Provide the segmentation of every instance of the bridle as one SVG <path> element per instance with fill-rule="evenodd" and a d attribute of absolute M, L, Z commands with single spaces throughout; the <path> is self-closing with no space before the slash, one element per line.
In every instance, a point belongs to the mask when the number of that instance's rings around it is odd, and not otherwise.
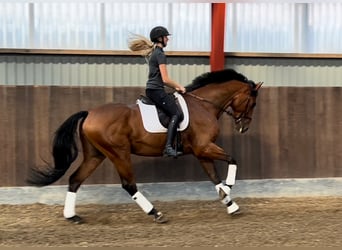
<path fill-rule="evenodd" d="M 243 112 L 237 117 L 234 116 L 234 113 L 227 109 L 230 107 L 230 106 L 233 100 L 233 98 L 238 94 L 243 92 L 241 91 L 239 91 L 231 97 L 226 104 L 222 107 L 211 101 L 199 96 L 192 93 L 185 92 L 187 93 L 184 94 L 186 94 L 201 101 L 206 102 L 212 105 L 221 112 L 224 113 L 225 113 L 230 116 L 235 120 L 235 123 L 238 123 L 242 121 L 242 119 L 251 120 L 253 119 L 247 115 L 252 107 L 252 106 L 249 105 L 249 103 L 251 99 L 251 93 L 248 97 L 244 102 L 248 102 L 246 104 L 247 109 Z M 242 104 L 241 102 L 240 106 Z"/>

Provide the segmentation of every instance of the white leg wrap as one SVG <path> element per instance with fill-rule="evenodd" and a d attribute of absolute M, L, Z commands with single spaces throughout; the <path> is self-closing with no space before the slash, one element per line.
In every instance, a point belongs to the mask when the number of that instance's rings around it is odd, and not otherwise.
<path fill-rule="evenodd" d="M 221 190 L 228 196 L 230 196 L 230 190 L 231 190 L 228 186 L 223 184 L 224 183 L 219 183 L 221 184 L 217 184 L 215 187 L 218 194 L 220 195 L 220 190 Z"/>
<path fill-rule="evenodd" d="M 231 200 L 230 195 L 230 190 L 231 190 L 228 186 L 221 183 L 215 186 L 215 187 L 218 194 L 220 195 L 220 190 L 221 190 L 227 195 L 220 201 L 227 206 L 227 211 L 230 215 L 231 214 L 239 210 L 239 206 L 233 201 Z"/>
<path fill-rule="evenodd" d="M 228 186 L 221 183 L 215 186 L 216 190 L 219 195 L 221 199 L 221 202 L 226 205 L 231 201 L 230 194 L 230 188 Z M 220 194 L 221 189 L 226 195 L 222 198 L 222 194 Z"/>
<path fill-rule="evenodd" d="M 72 192 L 67 192 L 65 202 L 63 213 L 64 217 L 66 218 L 70 218 L 76 215 L 75 211 L 76 197 L 76 193 Z"/>
<path fill-rule="evenodd" d="M 232 204 L 228 206 L 227 205 L 227 210 L 228 214 L 231 214 L 239 210 L 239 206 L 233 201 L 232 200 Z"/>
<path fill-rule="evenodd" d="M 229 164 L 228 166 L 228 170 L 227 174 L 226 183 L 228 185 L 234 185 L 235 183 L 237 169 L 237 165 L 235 164 Z"/>
<path fill-rule="evenodd" d="M 144 212 L 148 214 L 148 213 L 152 211 L 153 207 L 153 205 L 149 202 L 145 196 L 138 191 L 132 196 L 132 199 L 141 207 Z"/>
<path fill-rule="evenodd" d="M 224 197 L 221 201 L 223 204 L 227 205 L 231 200 L 230 196 L 228 195 Z"/>

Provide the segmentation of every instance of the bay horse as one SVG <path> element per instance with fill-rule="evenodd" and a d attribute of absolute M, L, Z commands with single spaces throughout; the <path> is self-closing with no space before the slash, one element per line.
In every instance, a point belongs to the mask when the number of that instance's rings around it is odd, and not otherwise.
<path fill-rule="evenodd" d="M 77 142 L 79 137 L 83 151 L 83 160 L 80 165 L 69 178 L 68 190 L 66 195 L 63 213 L 64 217 L 74 223 L 82 223 L 82 218 L 76 214 L 76 193 L 81 185 L 107 157 L 114 165 L 120 178 L 122 187 L 147 215 L 151 215 L 154 221 L 158 223 L 163 223 L 168 221 L 137 188 L 135 175 L 132 168 L 131 154 L 158 157 L 163 155 L 163 150 L 166 139 L 166 133 L 149 133 L 144 129 L 140 112 L 137 104 L 108 103 L 95 108 L 73 114 L 56 130 L 53 141 L 52 154 L 54 161 L 54 166 L 48 165 L 45 169 L 31 168 L 27 180 L 29 184 L 37 186 L 44 186 L 52 184 L 61 178 L 78 156 Z M 214 143 L 219 134 L 219 119 L 223 113 L 230 115 L 235 123 L 235 129 L 241 133 L 247 132 L 252 119 L 253 110 L 256 104 L 257 94 L 262 83 L 255 83 L 233 69 L 225 69 L 220 71 L 208 72 L 197 77 L 186 87 L 186 92 L 183 96 L 189 110 L 189 126 L 180 134 L 184 154 L 193 154 L 198 160 L 211 181 L 214 185 L 222 203 L 226 204 L 228 214 L 233 214 L 239 212 L 239 206 L 230 198 L 230 191 L 235 182 L 236 168 L 237 164 L 233 157 L 228 154 L 220 147 Z M 227 178 L 226 183 L 219 177 L 214 164 L 215 160 L 225 161 L 228 165 Z"/>

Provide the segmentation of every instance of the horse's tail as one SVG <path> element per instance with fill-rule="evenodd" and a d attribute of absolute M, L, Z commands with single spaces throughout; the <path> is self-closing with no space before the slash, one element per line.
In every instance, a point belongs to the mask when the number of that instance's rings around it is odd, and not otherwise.
<path fill-rule="evenodd" d="M 79 120 L 84 120 L 88 115 L 88 111 L 81 111 L 76 113 L 71 116 L 56 130 L 53 142 L 52 154 L 54 159 L 54 166 L 48 165 L 48 168 L 43 170 L 37 169 L 31 169 L 30 174 L 27 180 L 28 183 L 37 186 L 44 186 L 49 185 L 53 183 L 62 177 L 71 165 L 76 159 L 78 155 L 77 138 L 76 139 L 78 124 Z"/>

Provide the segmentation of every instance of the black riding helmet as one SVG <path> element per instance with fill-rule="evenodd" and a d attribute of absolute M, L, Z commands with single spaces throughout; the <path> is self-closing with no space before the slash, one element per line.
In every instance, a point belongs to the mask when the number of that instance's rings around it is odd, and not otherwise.
<path fill-rule="evenodd" d="M 158 39 L 160 37 L 167 36 L 171 35 L 165 27 L 161 26 L 157 26 L 153 28 L 150 33 L 150 40 L 153 42 L 159 42 Z"/>

